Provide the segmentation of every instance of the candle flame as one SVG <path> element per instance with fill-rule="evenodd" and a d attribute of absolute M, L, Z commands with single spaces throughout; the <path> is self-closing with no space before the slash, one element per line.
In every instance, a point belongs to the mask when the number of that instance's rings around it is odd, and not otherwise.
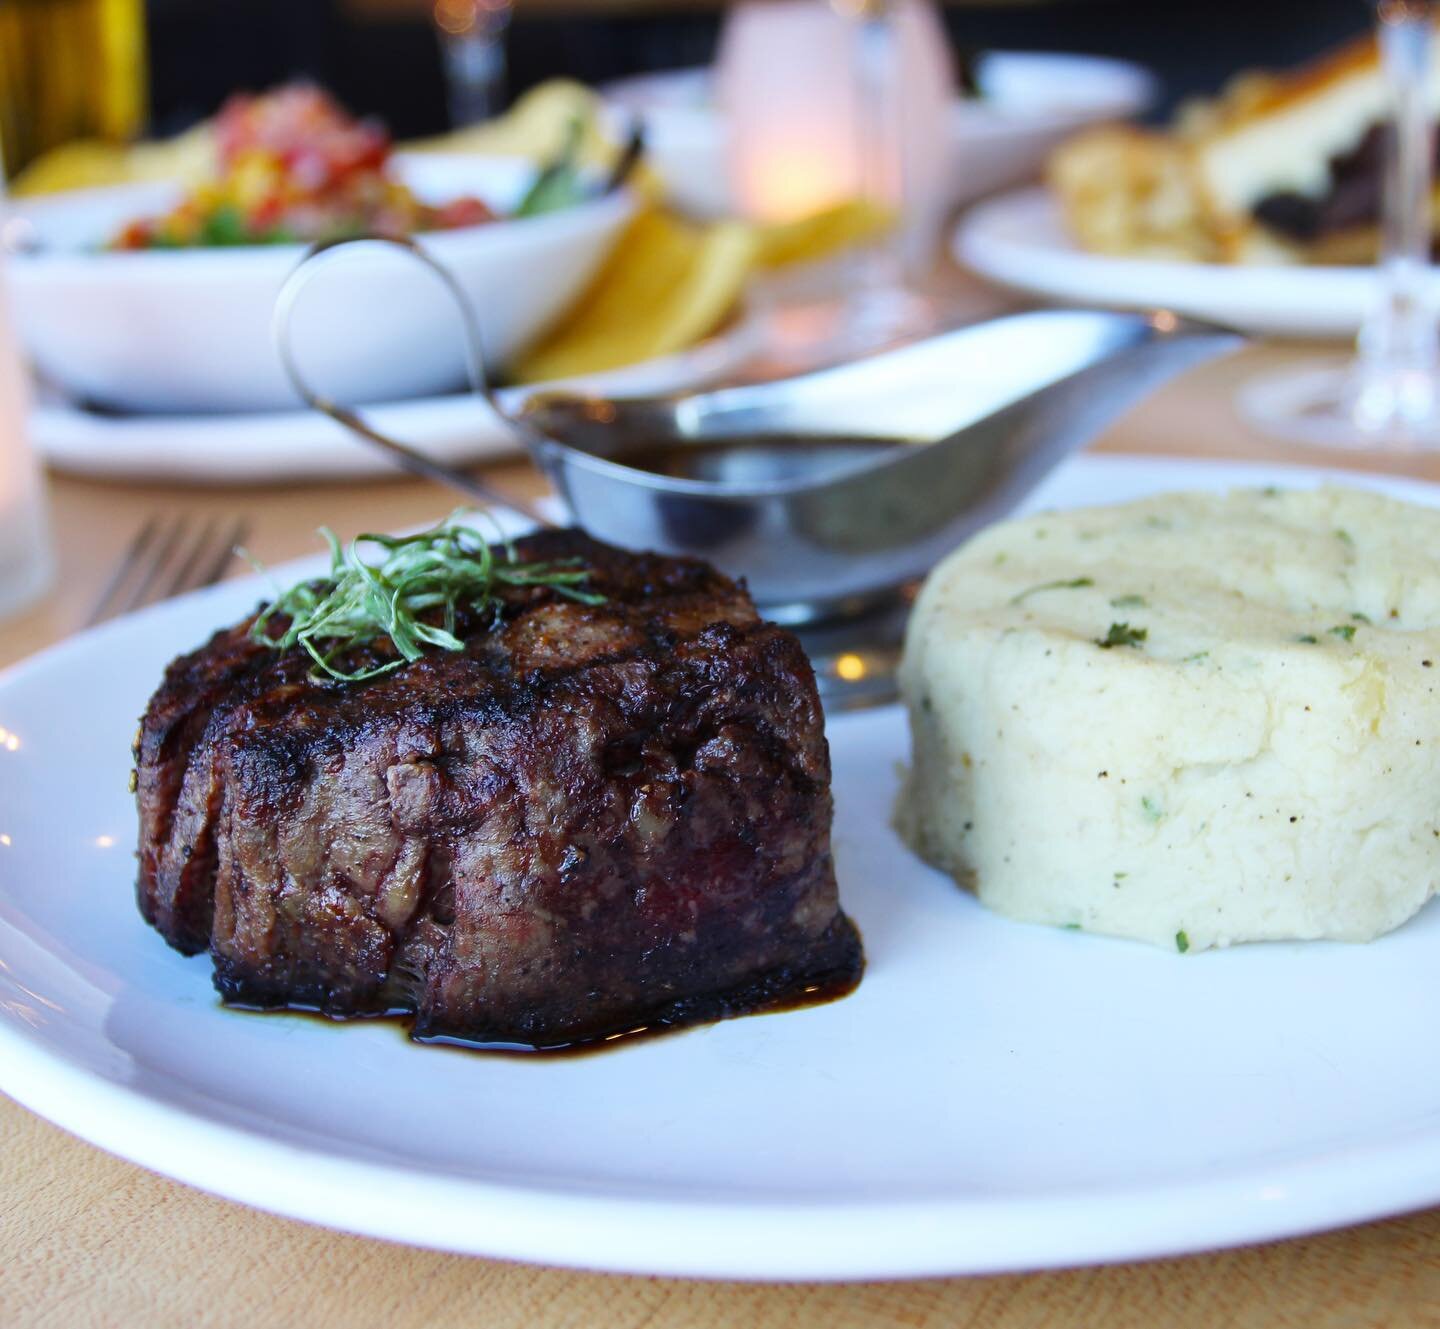
<path fill-rule="evenodd" d="M 808 138 L 799 141 L 780 139 L 762 145 L 758 143 L 749 158 L 742 163 L 738 183 L 742 209 L 748 215 L 765 221 L 782 222 L 797 220 L 854 197 L 857 192 L 853 159 L 846 144 Z"/>

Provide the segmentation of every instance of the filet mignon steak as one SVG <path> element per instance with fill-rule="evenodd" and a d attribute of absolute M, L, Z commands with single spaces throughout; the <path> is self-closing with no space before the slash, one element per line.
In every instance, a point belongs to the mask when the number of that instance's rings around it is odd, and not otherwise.
<path fill-rule="evenodd" d="M 545 587 L 504 588 L 500 603 L 461 622 L 464 651 L 435 651 L 362 683 L 316 679 L 300 647 L 280 651 L 251 639 L 249 618 L 172 663 L 144 716 L 137 745 L 140 911 L 176 949 L 211 952 L 218 991 L 233 1004 L 314 1009 L 334 1017 L 413 1012 L 413 1036 L 552 1047 L 592 1040 L 640 1026 L 691 1023 L 783 1003 L 808 990 L 852 987 L 864 963 L 857 933 L 839 905 L 830 849 L 829 757 L 813 673 L 795 637 L 760 620 L 745 590 L 702 562 L 623 552 L 572 532 L 544 532 L 516 542 L 524 560 L 582 559 L 603 604 L 578 604 Z M 351 653 L 360 664 L 394 655 L 384 639 Z"/>

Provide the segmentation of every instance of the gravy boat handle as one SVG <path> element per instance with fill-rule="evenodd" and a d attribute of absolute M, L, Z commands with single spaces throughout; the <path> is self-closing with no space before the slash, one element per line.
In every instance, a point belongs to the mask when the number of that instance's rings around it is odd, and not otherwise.
<path fill-rule="evenodd" d="M 307 405 L 336 421 L 360 438 L 383 451 L 401 468 L 486 504 L 515 510 L 542 528 L 557 524 L 536 506 L 520 498 L 501 492 L 467 471 L 435 461 L 417 449 L 375 428 L 362 415 L 315 390 L 302 370 L 293 344 L 292 329 L 295 306 L 322 262 L 342 248 L 359 244 L 381 244 L 403 252 L 429 270 L 450 294 L 459 310 L 466 348 L 466 366 L 473 391 L 483 399 L 507 427 L 513 428 L 511 417 L 493 391 L 478 321 L 467 297 L 452 274 L 413 239 L 368 234 L 321 242 L 310 247 L 287 277 L 278 294 L 272 317 L 272 338 L 283 367 L 294 388 Z"/>

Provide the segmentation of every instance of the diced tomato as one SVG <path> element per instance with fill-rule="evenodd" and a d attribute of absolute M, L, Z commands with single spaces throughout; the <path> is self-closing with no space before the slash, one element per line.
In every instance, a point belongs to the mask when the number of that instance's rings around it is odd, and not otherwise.
<path fill-rule="evenodd" d="M 473 197 L 463 197 L 448 202 L 430 210 L 429 224 L 431 229 L 453 229 L 482 224 L 495 220 L 495 213 L 483 200 Z"/>
<path fill-rule="evenodd" d="M 111 247 L 133 248 L 204 243 L 248 243 L 280 238 L 312 241 L 366 232 L 403 236 L 430 229 L 451 229 L 494 221 L 494 212 L 479 198 L 461 198 L 433 208 L 423 205 L 407 187 L 387 174 L 391 138 L 374 120 L 354 120 L 329 96 L 311 84 L 294 84 L 261 95 L 237 94 L 226 101 L 213 126 L 220 172 L 216 180 L 197 187 L 166 216 L 133 222 L 118 233 Z"/>

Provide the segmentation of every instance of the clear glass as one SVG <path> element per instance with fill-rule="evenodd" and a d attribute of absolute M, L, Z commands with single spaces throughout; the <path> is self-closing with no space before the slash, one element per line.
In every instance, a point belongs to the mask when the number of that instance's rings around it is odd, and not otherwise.
<path fill-rule="evenodd" d="M 433 14 L 440 41 L 447 85 L 447 94 L 452 127 L 458 128 L 488 120 L 501 111 L 506 88 L 507 68 L 504 38 L 512 17 L 513 0 L 435 0 Z"/>
<path fill-rule="evenodd" d="M 1393 117 L 1393 131 L 1387 139 L 1375 305 L 1358 334 L 1356 352 L 1349 364 L 1272 376 L 1247 385 L 1241 405 L 1254 422 L 1270 432 L 1304 442 L 1357 450 L 1413 452 L 1440 448 L 1440 366 L 1431 257 L 1435 125 L 1429 90 L 1436 81 L 1434 7 L 1428 0 L 1381 0 L 1376 9 L 1380 61 Z"/>
<path fill-rule="evenodd" d="M 831 1 L 853 24 L 854 75 L 859 113 L 861 196 L 895 213 L 898 224 L 880 241 L 857 252 L 845 312 L 850 337 L 862 347 L 882 345 L 935 330 L 942 318 L 936 305 L 908 283 L 926 256 L 915 253 L 916 217 L 921 200 L 924 165 L 943 156 L 947 105 L 916 107 L 911 82 L 919 73 L 915 66 L 921 54 L 905 38 L 897 6 L 889 0 L 864 0 L 854 7 L 845 0 Z M 929 23 L 934 11 L 915 9 L 913 18 Z M 936 19 L 929 40 L 945 40 Z M 938 135 L 939 152 L 929 150 Z M 917 144 L 919 134 L 928 141 Z"/>

